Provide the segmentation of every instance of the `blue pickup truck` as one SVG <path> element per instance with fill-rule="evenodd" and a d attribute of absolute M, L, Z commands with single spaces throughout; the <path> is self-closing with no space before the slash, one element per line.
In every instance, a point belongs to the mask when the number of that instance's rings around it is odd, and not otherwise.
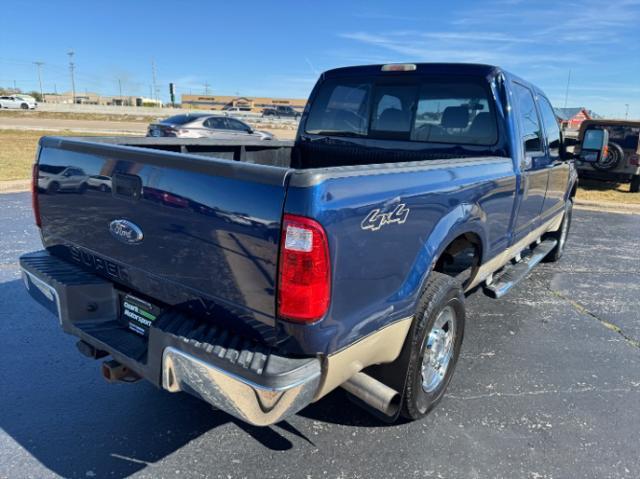
<path fill-rule="evenodd" d="M 353 400 L 384 420 L 423 418 L 442 398 L 458 360 L 465 328 L 465 296 L 480 290 L 498 299 L 541 260 L 557 261 L 562 255 L 569 230 L 577 175 L 547 98 L 538 88 L 495 66 L 463 64 L 390 64 L 335 69 L 321 74 L 303 114 L 295 142 L 243 142 L 169 138 L 41 138 L 33 175 L 33 208 L 45 249 L 20 257 L 24 281 L 31 295 L 56 315 L 64 331 L 77 337 L 80 353 L 102 361 L 102 373 L 108 381 L 132 381 L 143 378 L 170 392 L 186 391 L 247 422 L 264 426 L 284 419 L 341 386 Z M 583 161 L 597 161 L 607 143 L 603 129 L 585 133 L 580 155 Z M 73 177 L 75 170 L 83 178 L 108 178 L 98 187 Z M 66 171 L 51 181 L 48 171 Z"/>

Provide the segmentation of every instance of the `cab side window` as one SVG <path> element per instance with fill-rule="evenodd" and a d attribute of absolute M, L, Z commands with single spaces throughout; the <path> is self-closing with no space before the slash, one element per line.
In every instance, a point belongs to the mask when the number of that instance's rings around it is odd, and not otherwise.
<path fill-rule="evenodd" d="M 540 97 L 539 105 L 542 118 L 546 133 L 550 159 L 555 161 L 559 159 L 560 141 L 560 131 L 555 113 L 548 100 L 544 97 Z"/>
<path fill-rule="evenodd" d="M 513 90 L 518 107 L 518 119 L 520 126 L 522 138 L 524 145 L 525 153 L 542 153 L 542 132 L 536 109 L 534 98 L 531 90 L 515 82 Z"/>

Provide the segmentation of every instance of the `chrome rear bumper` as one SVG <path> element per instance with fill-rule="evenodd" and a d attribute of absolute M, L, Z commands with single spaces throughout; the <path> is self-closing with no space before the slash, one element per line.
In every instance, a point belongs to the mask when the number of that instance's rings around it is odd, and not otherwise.
<path fill-rule="evenodd" d="M 164 350 L 162 360 L 162 387 L 171 392 L 185 391 L 195 395 L 216 407 L 248 423 L 259 426 L 274 424 L 294 414 L 312 402 L 318 389 L 321 377 L 319 363 L 316 371 L 292 382 L 270 387 L 260 385 L 240 376 L 236 376 L 212 364 L 203 361 L 173 347 L 169 347 Z"/>

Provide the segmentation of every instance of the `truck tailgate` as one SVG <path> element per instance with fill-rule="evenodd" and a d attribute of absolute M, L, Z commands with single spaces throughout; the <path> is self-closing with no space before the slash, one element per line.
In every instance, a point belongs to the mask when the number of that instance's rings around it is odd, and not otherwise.
<path fill-rule="evenodd" d="M 118 283 L 123 290 L 165 307 L 176 307 L 200 315 L 271 343 L 275 342 L 275 288 L 279 235 L 288 168 L 262 165 L 157 150 L 58 138 L 44 138 L 40 142 L 38 192 L 44 246 L 52 253 Z"/>

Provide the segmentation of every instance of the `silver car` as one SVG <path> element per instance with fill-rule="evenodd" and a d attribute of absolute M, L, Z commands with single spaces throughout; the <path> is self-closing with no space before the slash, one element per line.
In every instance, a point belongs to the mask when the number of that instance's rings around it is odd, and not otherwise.
<path fill-rule="evenodd" d="M 204 114 L 179 114 L 154 123 L 150 123 L 146 136 L 155 137 L 203 138 L 223 139 L 221 140 L 246 139 L 269 140 L 273 139 L 273 135 L 267 132 L 255 130 L 249 125 L 235 118 L 223 116 Z"/>
<path fill-rule="evenodd" d="M 10 95 L 8 96 L 0 96 L 0 108 L 11 109 L 24 109 L 22 110 L 34 109 L 37 107 L 37 103 L 33 97 L 26 95 Z"/>

